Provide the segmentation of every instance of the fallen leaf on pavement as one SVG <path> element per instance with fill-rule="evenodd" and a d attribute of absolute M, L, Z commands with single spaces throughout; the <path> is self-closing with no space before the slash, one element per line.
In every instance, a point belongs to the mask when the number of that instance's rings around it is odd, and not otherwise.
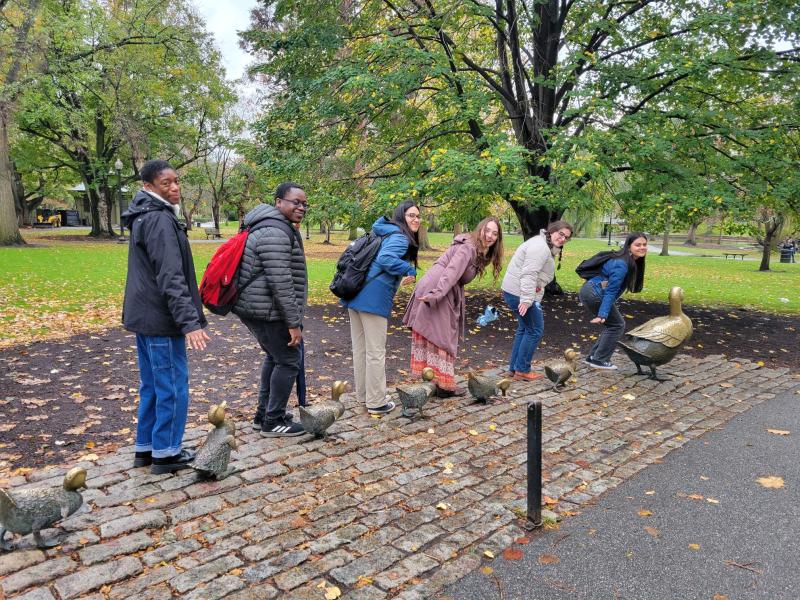
<path fill-rule="evenodd" d="M 713 596 L 713 600 L 729 600 L 728 597 L 728 596 L 720 594 L 716 594 Z"/>
<path fill-rule="evenodd" d="M 771 488 L 775 489 L 784 487 L 784 478 L 777 476 L 764 476 L 766 477 L 761 477 L 756 480 L 759 484 L 765 488 Z"/>
<path fill-rule="evenodd" d="M 485 566 L 480 569 L 483 574 L 488 575 L 492 574 L 494 570 L 492 569 L 494 568 L 487 566 Z"/>
<path fill-rule="evenodd" d="M 648 534 L 655 538 L 659 538 L 660 536 L 660 532 L 658 529 L 648 526 L 644 527 L 644 529 Z"/>
<path fill-rule="evenodd" d="M 336 600 L 341 596 L 341 592 L 340 588 L 336 586 L 333 586 L 325 589 L 325 600 Z"/>
<path fill-rule="evenodd" d="M 519 537 L 514 540 L 515 543 L 521 545 L 525 545 L 531 542 L 530 538 L 526 537 Z"/>
<path fill-rule="evenodd" d="M 700 548 L 700 544 L 695 543 L 692 543 L 688 544 L 688 547 L 693 550 L 699 550 Z"/>
<path fill-rule="evenodd" d="M 715 504 L 719 504 L 719 500 L 714 498 L 709 497 L 705 499 L 708 503 Z"/>
<path fill-rule="evenodd" d="M 560 558 L 558 556 L 550 554 L 543 554 L 538 557 L 538 562 L 543 565 L 547 565 L 556 564 L 560 562 Z"/>
<path fill-rule="evenodd" d="M 514 561 L 521 560 L 523 556 L 523 552 L 520 549 L 511 547 L 506 549 L 502 554 L 504 559 Z"/>
<path fill-rule="evenodd" d="M 653 512 L 647 509 L 640 509 L 637 514 L 642 517 L 647 517 L 652 516 Z"/>
<path fill-rule="evenodd" d="M 494 559 L 495 557 L 494 553 L 491 551 L 487 550 L 483 552 L 485 556 L 491 559 Z"/>
<path fill-rule="evenodd" d="M 790 434 L 790 430 L 786 430 L 772 429 L 768 428 L 766 431 L 773 434 L 783 436 L 789 435 Z"/>

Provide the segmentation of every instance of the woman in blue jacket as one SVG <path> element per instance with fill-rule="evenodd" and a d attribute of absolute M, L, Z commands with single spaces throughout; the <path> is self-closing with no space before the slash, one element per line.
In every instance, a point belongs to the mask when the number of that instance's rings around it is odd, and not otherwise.
<path fill-rule="evenodd" d="M 593 317 L 590 323 L 603 325 L 602 332 L 591 349 L 585 361 L 592 368 L 609 370 L 618 369 L 610 361 L 617 342 L 622 336 L 625 330 L 625 322 L 615 303 L 626 290 L 635 293 L 640 292 L 643 286 L 648 239 L 644 233 L 635 232 L 628 235 L 622 248 L 603 264 L 602 273 L 586 281 L 579 292 L 580 301 Z"/>
<path fill-rule="evenodd" d="M 420 208 L 412 201 L 405 201 L 395 208 L 391 220 L 381 216 L 373 225 L 372 231 L 383 238 L 379 252 L 370 266 L 365 285 L 355 298 L 341 303 L 348 308 L 353 354 L 353 363 L 356 395 L 359 401 L 365 403 L 370 414 L 383 414 L 391 412 L 395 407 L 395 403 L 387 400 L 385 356 L 388 322 L 396 293 L 400 285 L 411 284 L 415 281 L 418 247 L 417 231 L 420 225 Z"/>

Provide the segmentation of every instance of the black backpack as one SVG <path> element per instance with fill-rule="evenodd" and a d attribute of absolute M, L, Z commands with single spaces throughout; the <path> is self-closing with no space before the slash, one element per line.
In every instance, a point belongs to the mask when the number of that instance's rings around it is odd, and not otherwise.
<path fill-rule="evenodd" d="M 603 266 L 606 262 L 614 257 L 615 251 L 602 251 L 581 262 L 577 267 L 575 271 L 582 279 L 587 280 L 591 279 L 596 276 L 602 275 L 602 270 Z"/>
<path fill-rule="evenodd" d="M 352 242 L 342 254 L 336 265 L 336 272 L 329 287 L 330 291 L 336 296 L 344 300 L 352 300 L 368 282 L 367 275 L 370 266 L 380 250 L 383 239 L 394 233 L 383 236 L 379 236 L 371 231 Z"/>

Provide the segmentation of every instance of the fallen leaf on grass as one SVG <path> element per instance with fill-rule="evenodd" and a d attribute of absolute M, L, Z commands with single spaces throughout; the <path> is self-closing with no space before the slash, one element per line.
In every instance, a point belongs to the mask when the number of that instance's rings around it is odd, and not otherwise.
<path fill-rule="evenodd" d="M 775 489 L 784 487 L 784 478 L 777 476 L 768 476 L 764 477 L 761 477 L 756 480 L 759 484 L 765 488 L 770 488 Z"/>
<path fill-rule="evenodd" d="M 543 554 L 538 557 L 539 564 L 543 565 L 547 565 L 556 564 L 560 562 L 560 558 L 558 556 L 550 554 Z"/>
<path fill-rule="evenodd" d="M 520 549 L 511 547 L 506 549 L 502 554 L 504 559 L 514 561 L 521 560 L 523 556 L 523 552 Z"/>
<path fill-rule="evenodd" d="M 789 430 L 785 430 L 773 429 L 768 428 L 766 431 L 773 434 L 783 436 L 789 435 L 790 431 Z"/>

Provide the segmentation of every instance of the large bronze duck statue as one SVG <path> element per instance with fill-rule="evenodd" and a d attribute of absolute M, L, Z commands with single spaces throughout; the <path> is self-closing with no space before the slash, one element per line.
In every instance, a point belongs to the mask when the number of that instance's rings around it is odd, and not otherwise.
<path fill-rule="evenodd" d="M 195 459 L 191 464 L 193 469 L 203 477 L 221 479 L 228 474 L 228 467 L 231 451 L 237 448 L 235 437 L 235 425 L 233 421 L 227 418 L 225 409 L 227 405 L 224 400 L 221 404 L 211 406 L 208 415 L 208 421 L 215 427 L 208 434 L 204 443 L 197 453 Z"/>
<path fill-rule="evenodd" d="M 413 418 L 409 411 L 415 409 L 416 413 L 413 417 L 422 416 L 422 408 L 434 394 L 436 390 L 436 386 L 432 381 L 435 376 L 434 370 L 427 366 L 422 372 L 423 383 L 397 386 L 396 389 L 403 408 L 400 416 L 408 418 Z"/>
<path fill-rule="evenodd" d="M 554 360 L 544 365 L 544 370 L 547 377 L 554 384 L 552 389 L 556 392 L 561 385 L 561 387 L 575 375 L 576 367 L 576 362 L 578 354 L 574 349 L 568 348 L 564 353 L 564 360 Z"/>
<path fill-rule="evenodd" d="M 494 396 L 498 389 L 504 397 L 512 382 L 511 378 L 499 378 L 470 372 L 467 374 L 468 380 L 468 389 L 471 395 L 479 402 L 486 403 L 490 397 Z"/>
<path fill-rule="evenodd" d="M 317 438 L 322 438 L 326 436 L 327 429 L 339 418 L 344 414 L 345 408 L 340 400 L 340 396 L 346 391 L 348 385 L 347 381 L 336 380 L 332 385 L 331 392 L 331 401 L 308 406 L 299 406 L 300 421 L 307 433 L 311 433 Z"/>
<path fill-rule="evenodd" d="M 56 541 L 45 542 L 39 532 L 78 511 L 84 500 L 78 490 L 86 487 L 86 469 L 82 467 L 74 467 L 65 476 L 62 487 L 56 488 L 34 488 L 15 491 L 0 489 L 0 548 L 7 550 L 4 540 L 6 531 L 23 535 L 32 533 L 37 545 L 41 548 L 57 545 Z"/>
<path fill-rule="evenodd" d="M 675 286 L 669 291 L 669 315 L 652 319 L 628 332 L 618 344 L 637 367 L 637 374 L 645 374 L 640 367 L 647 366 L 650 370 L 649 378 L 660 381 L 665 381 L 656 375 L 656 367 L 667 363 L 674 358 L 681 347 L 691 337 L 693 330 L 692 321 L 682 312 L 682 303 L 684 296 L 682 288 Z"/>

